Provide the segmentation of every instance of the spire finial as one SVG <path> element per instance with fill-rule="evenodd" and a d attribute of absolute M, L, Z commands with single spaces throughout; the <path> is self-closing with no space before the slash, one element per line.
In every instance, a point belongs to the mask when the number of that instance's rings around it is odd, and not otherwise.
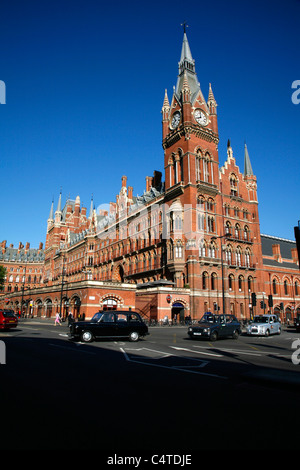
<path fill-rule="evenodd" d="M 186 29 L 188 26 L 187 22 L 185 21 L 180 25 L 183 26 L 184 32 L 185 33 L 186 33 Z"/>
<path fill-rule="evenodd" d="M 231 158 L 233 158 L 233 149 L 232 151 L 231 143 L 230 139 L 228 139 L 227 146 L 227 153 L 228 159 Z"/>
<path fill-rule="evenodd" d="M 168 98 L 167 89 L 165 89 L 165 92 L 163 106 L 163 111 L 169 111 L 170 107 L 169 101 Z"/>

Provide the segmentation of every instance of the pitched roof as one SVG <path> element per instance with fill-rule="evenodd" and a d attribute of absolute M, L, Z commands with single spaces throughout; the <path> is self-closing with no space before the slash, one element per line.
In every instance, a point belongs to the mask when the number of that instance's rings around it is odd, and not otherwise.
<path fill-rule="evenodd" d="M 45 257 L 44 254 L 44 250 L 33 249 L 29 248 L 25 254 L 25 248 L 18 250 L 18 248 L 6 248 L 4 253 L 0 252 L 0 260 L 3 262 L 14 262 L 18 263 L 31 262 L 42 263 Z"/>
<path fill-rule="evenodd" d="M 261 234 L 262 247 L 263 263 L 264 265 L 275 266 L 283 268 L 288 268 L 300 270 L 298 264 L 293 262 L 291 250 L 296 247 L 296 241 L 281 238 L 264 234 Z M 282 262 L 280 262 L 273 258 L 274 259 L 263 258 L 266 257 L 273 257 L 273 250 L 271 246 L 275 244 L 280 245 L 280 251 Z"/>

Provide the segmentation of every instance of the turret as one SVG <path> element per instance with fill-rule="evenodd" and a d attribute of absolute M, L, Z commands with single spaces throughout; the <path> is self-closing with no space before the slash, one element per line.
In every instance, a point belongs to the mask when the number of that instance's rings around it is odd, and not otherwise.
<path fill-rule="evenodd" d="M 60 193 L 58 203 L 57 210 L 55 212 L 55 223 L 60 223 L 62 217 L 61 202 L 61 196 L 62 194 L 60 190 Z"/>
<path fill-rule="evenodd" d="M 217 135 L 218 133 L 217 114 L 217 104 L 213 93 L 212 90 L 211 84 L 209 84 L 209 93 L 208 98 L 207 105 L 209 109 L 210 114 L 210 118 L 212 125 L 212 129 Z"/>
<path fill-rule="evenodd" d="M 162 110 L 162 115 L 163 135 L 163 139 L 166 137 L 169 131 L 168 129 L 169 121 L 170 110 L 170 106 L 167 93 L 167 90 L 165 90 L 165 94 L 164 99 Z"/>
<path fill-rule="evenodd" d="M 257 195 L 257 184 L 256 177 L 253 173 L 252 167 L 246 143 L 245 142 L 244 155 L 244 180 L 246 181 L 246 185 L 248 190 L 249 197 L 249 201 L 256 202 L 258 202 Z"/>

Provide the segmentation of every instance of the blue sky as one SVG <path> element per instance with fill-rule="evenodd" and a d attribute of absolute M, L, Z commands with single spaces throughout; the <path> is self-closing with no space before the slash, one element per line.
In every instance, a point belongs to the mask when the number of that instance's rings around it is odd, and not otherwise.
<path fill-rule="evenodd" d="M 1 213 L 0 239 L 14 244 L 30 242 L 32 247 L 37 247 L 40 241 L 45 242 L 46 226 L 52 198 L 56 207 L 61 187 L 63 204 L 69 196 L 74 199 L 79 194 L 83 205 L 89 208 L 92 193 L 96 206 L 114 201 L 120 189 L 122 175 L 128 175 L 127 184 L 133 186 L 135 196 L 145 190 L 145 177 L 155 170 L 163 171 L 161 109 L 166 87 L 170 98 L 177 78 L 183 34 L 181 23 L 186 20 L 188 24 L 187 34 L 203 94 L 207 99 L 210 82 L 218 105 L 219 145 L 220 166 L 226 159 L 226 140 L 230 139 L 236 161 L 243 172 L 243 154 L 246 141 L 254 173 L 257 177 L 261 232 L 294 240 L 293 228 L 300 218 L 299 199 L 300 106 L 292 103 L 292 82 L 300 79 L 299 38 L 300 0 L 276 1 L 217 1 L 211 2 L 168 0 L 106 2 L 90 0 L 12 1 L 1 4 L 0 42 L 1 46 L 0 77 L 6 84 L 6 104 L 0 106 Z"/>

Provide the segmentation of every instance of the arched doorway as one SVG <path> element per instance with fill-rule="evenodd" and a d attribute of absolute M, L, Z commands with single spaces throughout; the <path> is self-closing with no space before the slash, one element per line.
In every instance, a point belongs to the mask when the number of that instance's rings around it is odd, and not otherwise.
<path fill-rule="evenodd" d="M 177 301 L 172 304 L 171 315 L 171 317 L 172 321 L 176 323 L 180 322 L 184 322 L 184 314 L 185 308 L 182 302 L 178 301 Z"/>
<path fill-rule="evenodd" d="M 275 306 L 273 310 L 273 313 L 279 318 L 277 319 L 281 319 L 281 314 L 280 307 L 276 306 Z"/>
<path fill-rule="evenodd" d="M 103 310 L 116 310 L 117 308 L 117 301 L 115 299 L 109 298 L 103 301 Z"/>
<path fill-rule="evenodd" d="M 291 325 L 293 320 L 292 316 L 292 312 L 290 307 L 287 307 L 285 311 L 286 321 L 287 324 L 290 325 Z"/>
<path fill-rule="evenodd" d="M 26 313 L 27 317 L 32 318 L 33 318 L 33 308 L 34 306 L 33 299 L 28 299 L 26 302 Z"/>
<path fill-rule="evenodd" d="M 115 310 L 120 309 L 124 305 L 124 301 L 119 295 L 113 294 L 105 294 L 100 300 L 100 310 Z"/>
<path fill-rule="evenodd" d="M 67 318 L 70 304 L 69 302 L 69 298 L 66 296 L 65 295 L 62 299 L 61 314 L 63 319 Z"/>
<path fill-rule="evenodd" d="M 46 299 L 45 304 L 45 316 L 49 318 L 52 316 L 52 309 L 53 305 L 52 304 L 52 300 L 50 299 Z"/>
<path fill-rule="evenodd" d="M 39 298 L 36 302 L 36 315 L 37 317 L 41 317 L 42 315 L 42 302 Z"/>
<path fill-rule="evenodd" d="M 85 317 L 85 313 L 80 311 L 81 303 L 81 301 L 78 295 L 77 295 L 73 297 L 71 301 L 71 310 L 73 307 L 73 316 L 76 320 L 76 318 L 84 319 Z"/>

